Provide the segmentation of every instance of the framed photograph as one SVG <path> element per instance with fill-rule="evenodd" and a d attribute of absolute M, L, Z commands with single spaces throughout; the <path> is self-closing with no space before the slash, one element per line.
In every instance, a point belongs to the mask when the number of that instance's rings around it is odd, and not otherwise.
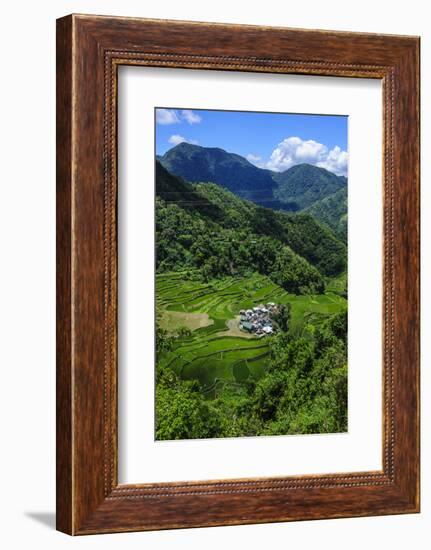
<path fill-rule="evenodd" d="M 405 513 L 419 512 L 419 37 L 78 15 L 71 15 L 57 20 L 57 529 L 71 535 Z"/>

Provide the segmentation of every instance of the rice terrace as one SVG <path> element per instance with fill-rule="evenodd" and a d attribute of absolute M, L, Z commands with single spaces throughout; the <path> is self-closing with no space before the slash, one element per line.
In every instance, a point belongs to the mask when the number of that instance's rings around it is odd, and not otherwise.
<path fill-rule="evenodd" d="M 340 127 L 337 135 L 344 139 L 348 129 L 345 117 L 163 109 L 156 110 L 156 312 L 156 439 L 163 440 L 342 432 L 347 430 L 347 202 L 346 153 L 336 146 L 331 150 L 315 141 L 289 137 L 280 142 L 266 163 L 215 147 L 206 147 L 189 143 L 180 135 L 172 134 L 171 124 L 188 124 L 186 130 L 208 123 L 208 132 L 219 133 L 226 125 L 252 148 L 247 126 L 279 134 L 299 126 L 319 134 L 326 128 Z M 314 162 L 299 162 L 308 151 L 320 150 Z M 228 126 L 233 116 L 244 125 Z M 265 146 L 258 139 L 253 146 Z"/>
<path fill-rule="evenodd" d="M 305 320 L 316 323 L 325 315 L 342 311 L 346 306 L 346 300 L 331 292 L 323 295 L 301 296 L 290 295 L 267 278 L 257 274 L 249 279 L 225 279 L 209 284 L 185 280 L 188 273 L 170 273 L 157 276 L 158 306 L 170 312 L 178 311 L 190 315 L 190 325 L 187 321 L 187 317 L 182 317 L 183 323 L 179 326 L 175 323 L 162 323 L 162 327 L 169 333 L 181 333 L 185 335 L 176 339 L 174 348 L 164 359 L 163 364 L 171 369 L 183 379 L 197 379 L 201 383 L 204 393 L 216 393 L 218 387 L 228 384 L 241 383 L 248 379 L 258 379 L 262 376 L 265 366 L 265 359 L 269 352 L 268 342 L 261 338 L 237 331 L 238 336 L 230 336 L 228 324 L 232 320 L 238 325 L 239 310 L 253 307 L 257 303 L 269 300 L 282 304 L 292 304 L 291 328 L 300 331 Z M 212 323 L 202 328 L 195 328 L 193 314 L 204 313 Z"/>

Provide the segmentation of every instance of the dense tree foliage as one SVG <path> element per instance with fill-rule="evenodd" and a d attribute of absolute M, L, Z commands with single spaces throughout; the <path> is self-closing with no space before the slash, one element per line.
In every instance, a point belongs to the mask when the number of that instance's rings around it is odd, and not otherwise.
<path fill-rule="evenodd" d="M 268 276 L 289 292 L 298 294 L 323 292 L 324 280 L 319 271 L 287 246 L 272 238 L 249 233 L 245 230 L 225 229 L 216 224 L 190 214 L 175 204 L 167 204 L 161 199 L 157 198 L 156 206 L 157 210 L 156 227 L 157 234 L 156 247 L 156 267 L 158 272 L 194 268 L 200 269 L 204 280 L 231 275 L 242 275 L 255 271 Z"/>
<path fill-rule="evenodd" d="M 269 275 L 274 270 L 268 265 L 269 259 L 274 257 L 276 250 L 280 250 L 277 272 L 280 272 L 280 266 L 288 257 L 295 274 L 292 279 L 299 275 L 301 265 L 304 271 L 304 286 L 308 287 L 308 281 L 322 289 L 317 271 L 326 276 L 336 275 L 345 270 L 347 258 L 346 246 L 334 237 L 331 231 L 317 222 L 310 215 L 284 213 L 261 207 L 244 200 L 215 184 L 202 184 L 192 185 L 168 173 L 161 165 L 157 163 L 156 193 L 157 269 L 161 271 L 193 266 L 202 267 L 206 263 L 206 274 L 216 276 L 222 274 L 241 273 L 245 270 L 256 271 Z M 253 264 L 259 255 L 266 264 L 264 268 Z M 300 293 L 299 285 L 292 282 L 288 288 L 293 292 Z M 210 251 L 214 259 L 206 261 Z M 268 254 L 264 249 L 267 245 Z M 222 262 L 222 266 L 215 265 Z"/>

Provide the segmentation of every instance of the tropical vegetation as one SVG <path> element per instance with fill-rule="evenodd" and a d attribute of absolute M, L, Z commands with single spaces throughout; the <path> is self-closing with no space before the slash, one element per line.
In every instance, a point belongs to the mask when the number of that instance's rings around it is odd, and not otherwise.
<path fill-rule="evenodd" d="M 331 218 L 320 219 L 317 210 L 329 210 L 324 198 L 333 197 L 347 187 L 345 180 L 326 171 L 317 174 L 305 164 L 301 194 L 290 178 L 277 176 L 266 170 L 255 172 L 241 156 L 181 143 L 156 160 L 156 440 L 341 432 L 347 430 L 347 252 L 345 234 Z M 275 334 L 260 337 L 240 331 L 239 312 L 267 302 L 276 303 L 277 314 L 274 318 Z M 280 207 L 282 200 L 285 206 L 295 204 L 294 209 Z M 263 183 L 267 183 L 265 189 L 266 197 L 261 194 Z M 339 208 L 340 218 L 348 215 Z"/>

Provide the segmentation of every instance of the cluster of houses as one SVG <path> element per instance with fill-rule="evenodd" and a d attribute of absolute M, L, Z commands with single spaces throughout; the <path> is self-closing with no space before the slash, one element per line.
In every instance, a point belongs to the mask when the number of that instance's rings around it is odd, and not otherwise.
<path fill-rule="evenodd" d="M 240 310 L 240 314 L 239 327 L 241 330 L 261 336 L 270 335 L 276 331 L 276 325 L 273 318 L 278 312 L 278 307 L 274 302 L 270 302 L 265 305 L 261 304 L 251 309 L 244 310 Z"/>

